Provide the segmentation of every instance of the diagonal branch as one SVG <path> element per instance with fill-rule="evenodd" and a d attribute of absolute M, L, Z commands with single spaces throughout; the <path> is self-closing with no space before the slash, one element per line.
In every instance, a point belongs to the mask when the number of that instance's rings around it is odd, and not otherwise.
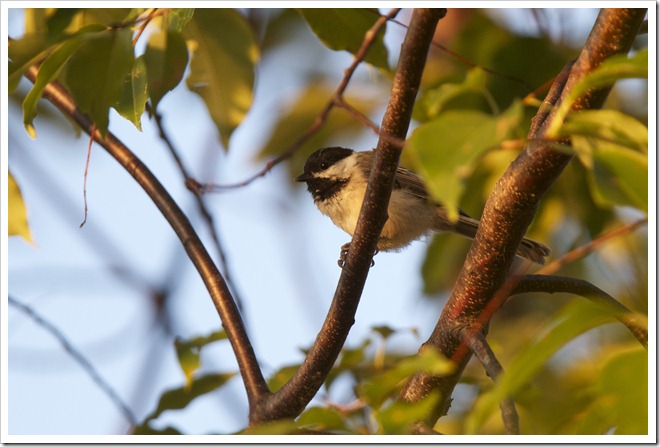
<path fill-rule="evenodd" d="M 43 97 L 48 100 L 73 121 L 121 164 L 150 197 L 167 220 L 181 241 L 186 252 L 199 273 L 215 305 L 234 351 L 245 384 L 249 402 L 251 406 L 264 395 L 269 392 L 245 329 L 239 312 L 227 285 L 188 219 L 164 187 L 142 161 L 111 132 L 104 137 L 96 128 L 90 118 L 78 109 L 73 99 L 66 89 L 56 81 L 44 87 Z M 35 82 L 38 70 L 37 66 L 31 66 L 24 75 L 31 81 Z"/>
<path fill-rule="evenodd" d="M 413 12 L 409 29 L 402 46 L 400 60 L 393 84 L 391 97 L 382 122 L 380 139 L 377 146 L 375 160 L 350 250 L 337 287 L 334 298 L 325 321 L 315 341 L 303 363 L 291 380 L 272 396 L 261 402 L 256 413 L 251 414 L 251 424 L 274 419 L 297 416 L 316 393 L 325 380 L 344 344 L 354 320 L 355 314 L 382 228 L 387 218 L 387 208 L 401 149 L 393 140 L 405 140 L 414 102 L 430 45 L 437 23 L 445 14 L 445 9 L 420 9 Z"/>
<path fill-rule="evenodd" d="M 559 76 L 534 121 L 527 138 L 528 144 L 497 183 L 488 200 L 475 238 L 451 295 L 427 343 L 436 348 L 447 358 L 453 358 L 457 363 L 457 372 L 448 377 L 436 377 L 425 374 L 416 374 L 402 391 L 402 398 L 409 401 L 418 401 L 435 389 L 440 389 L 444 399 L 428 417 L 427 423 L 432 424 L 449 410 L 453 390 L 470 358 L 470 352 L 454 357 L 461 347 L 460 330 L 466 327 L 486 332 L 487 322 L 478 321 L 484 309 L 505 283 L 517 247 L 534 216 L 538 204 L 572 158 L 571 154 L 557 151 L 552 147 L 556 142 L 545 140 L 545 132 L 554 115 L 554 107 L 561 103 L 578 81 L 608 58 L 629 50 L 646 13 L 646 9 L 602 9 L 583 49 L 567 76 Z M 601 107 L 611 88 L 590 91 L 573 104 L 573 109 L 595 109 Z"/>

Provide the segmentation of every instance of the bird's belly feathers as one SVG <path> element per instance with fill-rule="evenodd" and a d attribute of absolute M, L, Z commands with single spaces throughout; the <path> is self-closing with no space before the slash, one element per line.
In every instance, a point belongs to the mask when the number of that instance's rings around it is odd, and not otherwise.
<path fill-rule="evenodd" d="M 388 210 L 388 219 L 385 224 L 378 243 L 378 250 L 387 251 L 400 249 L 429 233 L 433 227 L 436 216 L 435 206 L 411 196 L 400 190 L 395 189 L 392 193 Z M 346 188 L 340 193 L 325 201 L 317 203 L 319 210 L 324 214 L 330 217 L 334 224 L 341 228 L 347 233 L 352 236 L 355 230 L 366 187 Z"/>

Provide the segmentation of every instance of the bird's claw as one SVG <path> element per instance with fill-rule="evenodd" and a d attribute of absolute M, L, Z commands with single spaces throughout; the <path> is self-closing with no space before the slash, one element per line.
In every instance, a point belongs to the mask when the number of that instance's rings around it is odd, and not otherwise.
<path fill-rule="evenodd" d="M 346 263 L 347 258 L 350 247 L 350 243 L 346 243 L 341 247 L 340 256 L 339 260 L 337 262 L 339 267 L 343 269 Z M 370 267 L 374 267 L 375 263 L 374 259 L 372 258 Z M 378 255 L 379 250 L 377 248 L 374 253 L 374 257 L 377 253 Z"/>

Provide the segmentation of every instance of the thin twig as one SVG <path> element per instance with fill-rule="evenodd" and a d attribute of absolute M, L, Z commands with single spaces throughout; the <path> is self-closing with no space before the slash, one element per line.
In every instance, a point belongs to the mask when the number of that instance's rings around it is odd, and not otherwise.
<path fill-rule="evenodd" d="M 488 375 L 495 384 L 498 381 L 504 370 L 486 340 L 484 334 L 479 330 L 464 330 L 461 339 L 470 349 L 475 356 L 480 362 Z M 504 400 L 500 402 L 502 417 L 507 434 L 519 434 L 519 419 L 513 398 L 508 395 Z"/>
<path fill-rule="evenodd" d="M 640 226 L 648 222 L 648 218 L 645 218 L 629 223 L 603 234 L 591 241 L 568 252 L 558 259 L 540 269 L 536 274 L 543 275 L 551 275 L 567 264 L 574 262 L 586 256 L 596 250 L 603 244 L 613 238 L 632 232 Z"/>
<path fill-rule="evenodd" d="M 243 304 L 237 289 L 233 283 L 225 252 L 221 243 L 218 233 L 214 224 L 214 219 L 205 204 L 198 184 L 190 174 L 173 143 L 166 132 L 162 122 L 162 115 L 157 111 L 153 111 L 153 115 L 160 137 L 168 148 L 184 179 L 185 185 L 192 193 L 195 198 L 200 214 L 206 223 L 212 238 L 221 266 L 226 281 L 233 293 L 233 295 L 239 309 L 243 312 Z"/>
<path fill-rule="evenodd" d="M 94 139 L 90 136 L 88 147 L 85 165 L 83 176 L 83 189 L 84 211 L 84 220 L 80 223 L 79 228 L 81 228 L 85 225 L 87 218 L 88 210 L 87 197 L 86 192 L 87 194 L 87 186 L 88 170 L 91 156 L 91 152 Z M 95 124 L 92 131 L 94 132 L 96 129 Z"/>
<path fill-rule="evenodd" d="M 29 317 L 39 326 L 51 334 L 60 343 L 62 347 L 82 368 L 96 384 L 118 408 L 131 425 L 136 426 L 138 423 L 137 419 L 127 404 L 124 403 L 121 398 L 108 382 L 106 382 L 92 364 L 67 338 L 56 326 L 47 320 L 29 306 L 23 303 L 11 296 L 8 296 L 8 303 L 18 309 Z"/>
<path fill-rule="evenodd" d="M 352 64 L 344 72 L 344 76 L 331 97 L 316 117 L 310 127 L 295 142 L 279 155 L 267 162 L 265 166 L 255 174 L 240 182 L 226 185 L 210 184 L 201 185 L 204 192 L 219 191 L 244 187 L 261 177 L 265 176 L 275 166 L 289 158 L 307 141 L 320 130 L 327 120 L 330 112 L 334 107 L 342 107 L 358 118 L 360 122 L 377 132 L 378 126 L 346 102 L 343 96 L 355 71 L 366 56 L 369 50 L 374 43 L 381 29 L 399 13 L 400 9 L 392 9 L 388 14 L 379 18 L 365 35 L 363 42 L 354 56 Z"/>

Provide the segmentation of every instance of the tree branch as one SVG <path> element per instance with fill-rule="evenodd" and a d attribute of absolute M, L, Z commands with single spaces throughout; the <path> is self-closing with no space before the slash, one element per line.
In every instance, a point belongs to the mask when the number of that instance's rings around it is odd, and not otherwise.
<path fill-rule="evenodd" d="M 427 343 L 457 362 L 457 372 L 447 377 L 436 377 L 425 374 L 416 374 L 404 388 L 401 395 L 404 400 L 418 401 L 435 389 L 440 389 L 444 398 L 437 408 L 428 415 L 427 423 L 432 424 L 449 410 L 453 390 L 470 358 L 470 353 L 461 348 L 461 355 L 456 355 L 462 345 L 459 335 L 462 328 L 478 329 L 486 333 L 487 324 L 478 320 L 481 313 L 505 282 L 518 245 L 532 220 L 539 202 L 572 158 L 571 154 L 554 150 L 553 142 L 544 138 L 546 128 L 552 120 L 555 108 L 571 90 L 574 84 L 612 55 L 628 52 L 647 10 L 640 9 L 603 9 L 599 15 L 582 51 L 567 77 L 559 76 L 545 101 L 527 137 L 528 144 L 500 179 L 489 197 L 475 238 L 451 295 Z M 610 89 L 606 88 L 586 94 L 573 104 L 573 109 L 593 109 L 601 107 Z"/>
<path fill-rule="evenodd" d="M 256 413 L 251 415 L 251 424 L 273 419 L 297 416 L 316 393 L 325 380 L 344 344 L 349 331 L 354 322 L 354 317 L 382 228 L 387 218 L 387 208 L 401 149 L 394 141 L 405 139 L 428 50 L 438 22 L 445 14 L 445 9 L 414 10 L 409 28 L 402 46 L 400 59 L 392 88 L 392 93 L 383 120 L 374 163 L 354 237 L 328 315 L 312 347 L 298 371 L 277 393 L 261 402 Z"/>
<path fill-rule="evenodd" d="M 516 282 L 510 295 L 514 295 L 522 293 L 541 292 L 553 294 L 554 293 L 568 293 L 582 296 L 588 299 L 597 305 L 611 311 L 614 317 L 626 326 L 639 342 L 646 348 L 648 348 L 648 331 L 640 321 L 637 315 L 604 291 L 587 281 L 579 279 L 566 277 L 540 275 L 525 275 L 517 278 Z"/>
<path fill-rule="evenodd" d="M 117 138 L 110 131 L 105 138 L 96 128 L 92 120 L 78 109 L 73 99 L 66 89 L 56 81 L 47 85 L 43 91 L 43 97 L 48 100 L 73 121 L 119 162 L 147 193 L 167 220 L 181 241 L 186 252 L 199 273 L 215 305 L 234 351 L 245 386 L 251 408 L 263 395 L 269 392 L 236 305 L 224 280 L 188 219 L 164 187 L 145 165 Z M 32 66 L 24 74 L 31 82 L 35 82 L 38 70 L 37 66 Z"/>

